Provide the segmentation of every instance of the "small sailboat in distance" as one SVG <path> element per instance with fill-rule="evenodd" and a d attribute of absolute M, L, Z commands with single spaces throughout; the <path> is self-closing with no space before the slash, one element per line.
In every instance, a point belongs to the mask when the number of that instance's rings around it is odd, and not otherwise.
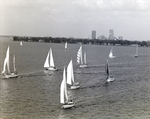
<path fill-rule="evenodd" d="M 76 89 L 80 88 L 79 82 L 75 82 L 74 79 L 74 75 L 73 66 L 72 59 L 68 65 L 67 70 L 67 84 L 71 85 L 71 88 L 69 89 Z"/>
<path fill-rule="evenodd" d="M 138 43 L 136 46 L 136 53 L 134 57 L 137 58 L 138 58 Z"/>
<path fill-rule="evenodd" d="M 69 49 L 67 47 L 67 41 L 65 44 L 65 50 Z"/>
<path fill-rule="evenodd" d="M 106 82 L 110 82 L 114 81 L 114 78 L 112 77 L 110 77 L 109 66 L 108 59 L 105 67 Z"/>
<path fill-rule="evenodd" d="M 82 45 L 81 45 L 77 53 L 77 63 L 81 65 L 78 67 L 83 68 L 87 67 L 86 60 L 86 53 L 85 51 L 84 56 L 83 58 L 83 54 L 82 51 L 83 53 L 82 49 Z M 83 59 L 84 57 L 84 61 Z"/>
<path fill-rule="evenodd" d="M 113 55 L 113 46 L 112 49 L 111 49 L 109 54 L 109 58 L 113 58 L 117 57 Z"/>
<path fill-rule="evenodd" d="M 74 107 L 76 105 L 71 101 L 73 100 L 69 100 L 67 92 L 67 88 L 66 79 L 66 75 L 65 66 L 64 68 L 63 75 L 63 79 L 61 83 L 60 90 L 60 102 L 62 105 L 63 103 L 62 108 L 66 109 Z"/>
<path fill-rule="evenodd" d="M 3 78 L 14 78 L 18 77 L 16 70 L 15 61 L 15 56 L 14 54 L 13 62 L 14 68 L 14 72 L 10 72 L 9 59 L 9 45 L 6 53 L 6 56 L 4 62 L 3 70 L 1 74 L 2 74 Z M 7 69 L 6 67 L 7 65 Z"/>
<path fill-rule="evenodd" d="M 47 71 L 48 70 L 54 71 L 58 70 L 55 66 L 52 52 L 52 51 L 51 47 L 48 53 L 47 57 L 44 64 L 44 69 L 45 67 Z"/>
<path fill-rule="evenodd" d="M 20 42 L 20 46 L 24 45 L 23 44 L 21 40 Z"/>

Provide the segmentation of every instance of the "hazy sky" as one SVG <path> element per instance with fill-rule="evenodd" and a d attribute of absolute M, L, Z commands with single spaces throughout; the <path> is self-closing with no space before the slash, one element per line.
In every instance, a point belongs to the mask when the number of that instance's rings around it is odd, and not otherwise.
<path fill-rule="evenodd" d="M 41 36 L 64 37 L 91 38 L 91 31 L 96 30 L 97 37 L 101 35 L 108 37 L 109 33 L 109 29 L 113 29 L 115 37 L 122 36 L 126 39 L 131 40 L 150 40 L 150 0 L 0 0 L 0 35 L 10 35 L 33 36 Z"/>

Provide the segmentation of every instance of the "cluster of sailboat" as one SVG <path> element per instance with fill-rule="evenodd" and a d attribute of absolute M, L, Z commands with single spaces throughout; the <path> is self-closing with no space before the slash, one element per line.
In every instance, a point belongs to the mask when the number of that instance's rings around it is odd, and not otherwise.
<path fill-rule="evenodd" d="M 80 84 L 79 82 L 75 82 L 74 75 L 73 67 L 73 63 L 72 60 L 71 60 L 68 65 L 67 68 L 67 73 L 66 70 L 64 65 L 63 75 L 63 79 L 61 83 L 60 90 L 60 103 L 63 104 L 63 108 L 70 108 L 75 106 L 75 102 L 74 104 L 73 101 L 68 98 L 67 90 L 68 84 L 70 87 L 70 89 L 75 90 L 73 89 L 78 89 L 80 88 Z M 9 46 L 8 46 L 5 59 L 4 60 L 4 64 L 3 68 L 2 73 L 3 78 L 14 78 L 18 77 L 17 70 L 16 72 L 15 60 L 15 56 L 14 54 L 13 61 L 14 71 L 12 72 L 10 71 L 9 64 L 9 59 L 10 61 L 9 55 L 10 50 Z M 49 49 L 51 50 L 49 50 L 44 64 L 44 68 L 47 70 L 53 71 L 57 71 L 58 69 L 59 68 L 55 67 L 53 55 L 52 50 L 52 48 Z M 88 67 L 87 64 L 86 57 L 86 53 L 85 51 L 83 55 L 83 49 L 82 44 L 79 48 L 79 50 L 77 52 L 77 63 L 78 63 L 80 68 L 84 68 Z M 113 81 L 114 81 L 114 78 L 112 77 L 110 77 L 109 64 L 108 59 L 105 66 L 106 83 Z M 112 59 L 116 57 L 116 56 L 113 55 L 113 46 L 111 50 L 110 49 L 109 58 Z M 136 53 L 135 57 L 138 57 L 138 45 L 136 48 Z M 67 41 L 65 44 L 65 50 L 67 50 Z M 22 42 L 20 42 L 21 47 L 22 46 Z M 66 76 L 66 72 L 67 74 Z"/>

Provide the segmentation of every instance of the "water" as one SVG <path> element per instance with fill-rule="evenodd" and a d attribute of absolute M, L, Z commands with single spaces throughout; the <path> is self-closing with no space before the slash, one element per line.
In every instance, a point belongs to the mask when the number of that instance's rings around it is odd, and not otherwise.
<path fill-rule="evenodd" d="M 143 47 L 139 48 L 139 58 L 134 58 L 135 51 L 135 47 L 115 46 L 113 47 L 114 55 L 117 56 L 115 59 L 109 59 L 110 71 L 111 76 L 115 77 L 115 81 L 105 85 L 105 64 L 108 57 L 109 52 L 112 46 L 87 45 L 83 45 L 83 50 L 87 51 L 87 62 L 89 67 L 84 69 L 79 69 L 76 60 L 76 54 L 78 50 L 79 46 L 78 44 L 68 44 L 68 49 L 66 52 L 64 49 L 64 44 L 43 43 L 31 42 L 23 42 L 23 46 L 19 46 L 19 42 L 13 42 L 9 37 L 5 41 L 0 40 L 0 72 L 2 71 L 3 63 L 5 55 L 8 45 L 10 46 L 10 59 L 15 52 L 16 58 L 16 67 L 19 74 L 19 78 L 9 79 L 0 79 L 0 118 L 3 119 L 71 119 L 132 119 L 146 119 L 150 118 L 150 49 Z M 60 86 L 62 79 L 63 67 L 68 65 L 71 59 L 73 59 L 75 80 L 80 82 L 81 88 L 77 90 L 68 90 L 69 96 L 73 97 L 73 101 L 76 103 L 76 107 L 68 110 L 61 109 L 60 98 L 59 94 L 60 92 Z M 52 47 L 56 68 L 57 66 L 59 70 L 57 72 L 45 71 L 43 67 L 48 51 L 50 47 Z"/>

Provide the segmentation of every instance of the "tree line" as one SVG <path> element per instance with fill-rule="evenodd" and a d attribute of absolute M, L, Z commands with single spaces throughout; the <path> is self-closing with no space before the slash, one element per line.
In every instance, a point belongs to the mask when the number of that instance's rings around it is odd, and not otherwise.
<path fill-rule="evenodd" d="M 16 41 L 34 42 L 40 42 L 55 43 L 63 43 L 65 42 L 77 44 L 78 43 L 87 44 L 91 44 L 106 45 L 117 45 L 126 46 L 138 44 L 139 46 L 143 46 L 147 47 L 150 46 L 150 41 L 137 41 L 121 40 L 116 39 L 112 40 L 108 39 L 103 40 L 95 39 L 90 39 L 86 38 L 88 39 L 78 38 L 73 38 L 57 37 L 29 37 L 17 36 L 13 36 L 13 40 Z"/>

